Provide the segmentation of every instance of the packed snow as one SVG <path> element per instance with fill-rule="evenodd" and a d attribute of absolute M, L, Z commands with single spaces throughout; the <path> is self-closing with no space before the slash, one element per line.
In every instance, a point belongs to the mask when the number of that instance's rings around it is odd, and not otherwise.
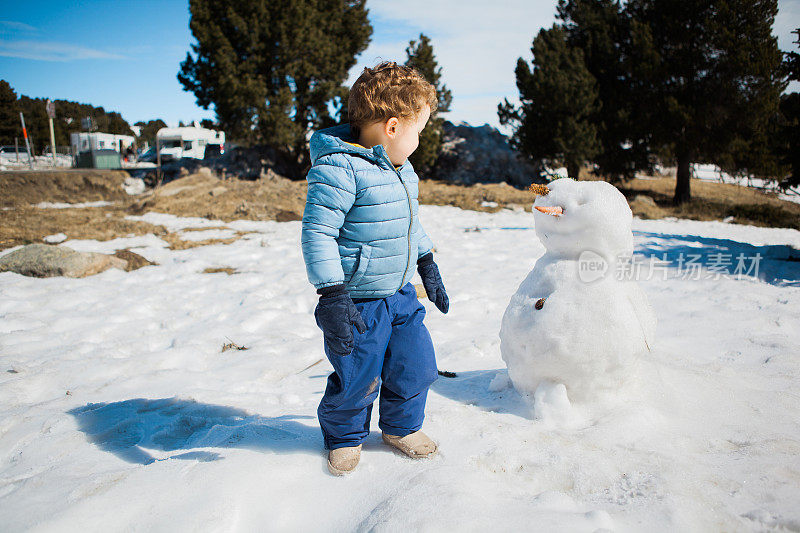
<path fill-rule="evenodd" d="M 645 295 L 634 280 L 622 277 L 621 262 L 629 262 L 633 251 L 632 214 L 625 197 L 611 184 L 601 181 L 579 182 L 566 177 L 549 183 L 549 193 L 537 198 L 534 211 L 536 236 L 546 249 L 512 297 L 504 313 L 500 333 L 502 358 L 506 362 L 511 380 L 518 391 L 535 403 L 535 416 L 540 417 L 541 411 L 550 409 L 550 399 L 555 398 L 561 413 L 569 404 L 569 399 L 596 402 L 610 392 L 618 395 L 626 384 L 637 377 L 636 361 L 653 345 L 656 319 Z M 546 388 L 536 394 L 542 384 Z"/>
<path fill-rule="evenodd" d="M 129 176 L 126 177 L 122 186 L 126 193 L 130 195 L 136 195 L 144 193 L 146 189 L 146 186 L 143 179 Z"/>
<path fill-rule="evenodd" d="M 32 207 L 43 209 L 49 209 L 47 208 L 56 209 L 78 208 L 93 207 L 98 207 L 111 205 L 115 202 L 103 201 L 94 201 L 92 202 L 71 203 L 59 202 L 40 202 L 36 204 L 32 204 Z"/>
<path fill-rule="evenodd" d="M 43 242 L 51 244 L 58 244 L 68 239 L 67 235 L 61 232 L 60 233 L 48 235 L 43 238 Z"/>
<path fill-rule="evenodd" d="M 44 155 L 34 156 L 33 161 L 33 165 L 29 165 L 29 158 L 27 152 L 20 151 L 18 161 L 16 153 L 4 153 L 0 154 L 0 171 L 11 170 L 47 170 L 55 168 L 69 168 L 73 167 L 73 157 L 68 154 L 63 154 L 57 153 L 55 162 L 53 161 L 52 154 L 48 153 Z M 23 145 L 22 150 L 25 150 Z"/>
<path fill-rule="evenodd" d="M 511 385 L 500 351 L 500 321 L 512 296 L 545 251 L 535 231 L 532 213 L 504 210 L 491 215 L 451 207 L 420 206 L 421 221 L 436 244 L 436 255 L 452 304 L 446 316 L 425 301 L 440 370 L 455 372 L 455 378 L 440 377 L 429 393 L 424 430 L 440 444 L 439 456 L 418 462 L 395 453 L 380 441 L 376 411 L 357 471 L 342 478 L 328 475 L 316 411 L 330 369 L 313 315 L 318 296 L 307 282 L 299 245 L 300 223 L 237 221 L 223 226 L 248 233 L 235 242 L 173 251 L 154 234 L 105 242 L 68 240 L 60 245 L 106 253 L 125 246 L 159 264 L 126 273 L 115 268 L 87 278 L 32 278 L 0 272 L 0 520 L 3 531 L 395 531 L 490 530 L 593 531 L 751 531 L 800 529 L 800 400 L 798 393 L 800 332 L 800 231 L 680 220 L 633 220 L 634 263 L 643 267 L 637 280 L 659 318 L 655 344 L 640 360 L 625 392 L 596 405 L 590 401 L 570 406 L 563 383 L 540 387 L 537 412 Z M 149 213 L 140 218 L 175 229 L 220 227 L 221 222 Z M 207 267 L 233 267 L 238 273 L 201 273 Z M 247 350 L 221 349 L 232 342 Z"/>

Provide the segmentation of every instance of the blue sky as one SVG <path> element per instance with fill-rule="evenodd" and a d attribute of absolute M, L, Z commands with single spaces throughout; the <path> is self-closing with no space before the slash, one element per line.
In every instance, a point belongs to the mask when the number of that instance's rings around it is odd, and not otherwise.
<path fill-rule="evenodd" d="M 161 117 L 170 124 L 213 117 L 213 110 L 204 110 L 197 106 L 193 95 L 184 91 L 175 77 L 192 41 L 187 1 L 171 0 L 108 1 L 84 0 L 78 3 L 58 1 L 4 2 L 0 14 L 0 77 L 10 82 L 18 94 L 73 100 L 118 111 L 130 122 Z M 423 32 L 431 38 L 447 85 L 455 95 L 452 110 L 446 117 L 453 122 L 465 121 L 477 125 L 488 123 L 497 127 L 496 105 L 506 97 L 513 101 L 517 93 L 513 71 L 518 57 L 530 58 L 530 43 L 539 28 L 553 24 L 556 0 L 509 0 L 492 4 L 482 0 L 406 0 L 368 1 L 374 31 L 371 43 L 350 72 L 350 84 L 364 67 L 383 59 L 404 61 L 406 44 Z M 800 0 L 779 0 L 779 12 L 774 29 L 783 50 L 795 49 L 790 31 L 800 24 Z"/>

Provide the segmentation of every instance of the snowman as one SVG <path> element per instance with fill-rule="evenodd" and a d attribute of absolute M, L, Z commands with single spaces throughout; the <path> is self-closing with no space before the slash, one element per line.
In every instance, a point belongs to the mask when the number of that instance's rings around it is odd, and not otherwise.
<path fill-rule="evenodd" d="M 508 377 L 519 392 L 534 400 L 534 415 L 541 415 L 542 408 L 569 408 L 570 401 L 586 402 L 620 389 L 635 371 L 637 359 L 652 348 L 656 319 L 645 295 L 636 282 L 623 275 L 633 252 L 632 214 L 624 197 L 614 186 L 602 181 L 580 182 L 564 177 L 534 191 L 540 194 L 534 204 L 535 230 L 546 251 L 512 297 L 504 315 L 500 332 L 502 357 L 508 368 Z"/>

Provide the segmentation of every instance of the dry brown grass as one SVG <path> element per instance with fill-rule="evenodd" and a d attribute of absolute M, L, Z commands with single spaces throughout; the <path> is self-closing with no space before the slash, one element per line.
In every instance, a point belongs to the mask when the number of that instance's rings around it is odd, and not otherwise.
<path fill-rule="evenodd" d="M 201 172 L 171 182 L 155 189 L 131 201 L 129 211 L 135 214 L 153 211 L 181 216 L 198 216 L 222 220 L 226 222 L 238 219 L 287 221 L 300 219 L 304 208 L 306 193 L 306 183 L 279 178 L 253 181 L 235 180 L 222 180 L 209 172 Z"/>
<path fill-rule="evenodd" d="M 206 273 L 219 273 L 223 272 L 230 275 L 237 273 L 236 269 L 229 267 L 208 267 L 201 272 Z"/>
<path fill-rule="evenodd" d="M 665 177 L 643 179 L 639 178 L 617 186 L 631 202 L 638 194 L 645 194 L 651 197 L 665 216 L 698 220 L 721 220 L 732 216 L 735 223 L 774 227 L 786 227 L 800 230 L 800 204 L 779 199 L 776 195 L 751 188 L 735 185 L 695 180 L 691 180 L 692 200 L 680 206 L 673 205 L 672 201 L 675 185 L 675 178 Z"/>
<path fill-rule="evenodd" d="M 238 232 L 232 237 L 189 241 L 159 225 L 124 219 L 129 214 L 139 215 L 149 211 L 230 221 L 240 219 L 290 221 L 300 219 L 304 208 L 307 187 L 305 181 L 291 181 L 279 177 L 254 181 L 222 180 L 209 172 L 202 172 L 179 179 L 139 196 L 129 196 L 122 190 L 125 172 L 84 170 L 55 172 L 2 172 L 0 178 L 0 227 L 0 249 L 41 241 L 45 236 L 64 232 L 69 239 L 106 239 L 151 233 L 166 241 L 172 249 L 185 249 L 213 244 L 224 244 L 236 241 L 246 233 Z M 674 178 L 636 179 L 619 186 L 637 215 L 653 218 L 671 216 L 701 220 L 718 220 L 732 216 L 737 223 L 800 229 L 800 205 L 745 187 L 700 181 L 692 181 L 693 201 L 678 208 L 672 205 Z M 537 195 L 505 184 L 480 184 L 464 186 L 424 179 L 420 184 L 420 202 L 424 204 L 449 205 L 477 211 L 492 212 L 508 207 L 519 206 L 529 211 Z M 98 200 L 115 202 L 109 206 L 60 209 L 39 209 L 31 206 L 42 201 L 76 203 Z M 641 199 L 635 201 L 636 195 L 646 195 L 654 200 L 655 206 Z M 209 227 L 181 229 L 181 231 L 205 230 Z"/>
<path fill-rule="evenodd" d="M 168 248 L 172 250 L 184 250 L 202 246 L 218 244 L 229 244 L 238 240 L 243 236 L 247 234 L 246 232 L 236 232 L 235 236 L 224 238 L 213 238 L 201 240 L 183 240 L 179 234 L 173 233 L 168 233 L 160 237 L 163 240 L 169 244 Z M 209 228 L 201 228 L 205 230 Z"/>
<path fill-rule="evenodd" d="M 505 207 L 520 206 L 530 211 L 536 195 L 526 190 L 517 189 L 505 183 L 495 184 L 476 184 L 469 186 L 464 186 L 433 180 L 422 180 L 419 186 L 419 200 L 421 204 L 444 205 L 449 205 L 471 210 L 487 212 L 495 212 Z M 498 206 L 483 205 L 484 202 L 495 202 Z"/>
<path fill-rule="evenodd" d="M 0 172 L 0 207 L 25 206 L 42 202 L 64 202 L 71 203 L 101 201 L 125 201 L 131 199 L 121 186 L 128 175 L 125 171 L 82 169 L 66 169 L 50 171 L 8 171 Z"/>
<path fill-rule="evenodd" d="M 0 249 L 26 244 L 40 242 L 46 236 L 59 233 L 65 233 L 69 239 L 94 239 L 105 241 L 120 237 L 151 234 L 161 237 L 168 233 L 165 227 L 140 221 L 125 220 L 124 216 L 128 214 L 123 206 L 117 206 L 57 209 L 41 209 L 26 205 L 21 205 L 12 209 L 0 211 Z"/>

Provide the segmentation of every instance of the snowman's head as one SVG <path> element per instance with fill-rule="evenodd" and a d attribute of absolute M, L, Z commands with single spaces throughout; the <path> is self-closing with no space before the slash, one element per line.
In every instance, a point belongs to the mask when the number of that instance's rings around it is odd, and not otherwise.
<path fill-rule="evenodd" d="M 612 262 L 621 255 L 629 256 L 633 249 L 631 226 L 632 214 L 625 198 L 615 186 L 603 181 L 578 181 L 568 178 L 561 178 L 548 184 L 549 193 L 537 198 L 534 204 L 535 228 L 539 238 L 549 252 L 564 257 L 577 259 L 583 251 L 591 250 L 605 257 Z"/>

